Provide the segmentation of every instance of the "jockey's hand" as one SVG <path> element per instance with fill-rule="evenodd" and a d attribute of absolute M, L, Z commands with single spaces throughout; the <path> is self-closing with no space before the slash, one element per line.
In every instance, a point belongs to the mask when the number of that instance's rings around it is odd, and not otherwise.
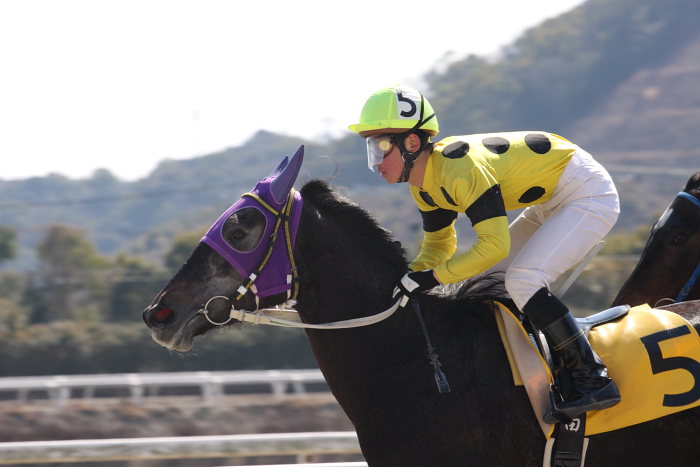
<path fill-rule="evenodd" d="M 395 288 L 392 296 L 395 297 L 401 293 L 404 297 L 401 302 L 401 307 L 405 306 L 409 299 L 416 297 L 418 293 L 429 290 L 438 285 L 440 285 L 440 283 L 435 276 L 432 269 L 428 270 L 415 272 L 411 271 L 403 276 Z"/>

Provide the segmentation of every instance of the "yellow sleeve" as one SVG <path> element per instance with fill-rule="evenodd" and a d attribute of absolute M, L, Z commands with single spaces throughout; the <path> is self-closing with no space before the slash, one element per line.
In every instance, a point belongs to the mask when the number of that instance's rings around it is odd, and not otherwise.
<path fill-rule="evenodd" d="M 510 247 L 510 237 L 507 217 L 501 216 L 484 220 L 473 226 L 478 236 L 476 243 L 466 252 L 450 259 L 434 268 L 434 272 L 441 283 L 452 283 L 467 279 L 485 271 L 509 255 Z"/>
<path fill-rule="evenodd" d="M 440 230 L 430 232 L 425 230 L 420 252 L 416 258 L 409 265 L 410 269 L 417 271 L 421 271 L 435 268 L 437 266 L 442 264 L 452 257 L 456 251 L 457 247 L 457 242 L 456 231 L 454 227 L 455 220 L 450 225 Z"/>
<path fill-rule="evenodd" d="M 485 271 L 508 256 L 510 249 L 510 234 L 505 205 L 498 181 L 492 168 L 483 166 L 475 166 L 471 171 L 452 171 L 446 179 L 446 191 L 454 194 L 453 198 L 460 206 L 469 218 L 478 236 L 476 243 L 466 252 L 450 259 L 434 268 L 436 277 L 443 283 L 452 283 L 470 278 Z"/>

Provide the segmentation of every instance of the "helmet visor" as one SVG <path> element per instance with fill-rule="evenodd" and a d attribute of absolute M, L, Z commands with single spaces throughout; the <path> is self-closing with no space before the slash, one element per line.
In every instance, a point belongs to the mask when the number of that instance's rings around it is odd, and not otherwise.
<path fill-rule="evenodd" d="M 383 162 L 386 155 L 392 150 L 394 143 L 392 137 L 385 135 L 379 135 L 377 136 L 370 136 L 366 138 L 368 162 L 368 166 L 371 171 L 375 172 L 377 171 L 376 167 Z"/>

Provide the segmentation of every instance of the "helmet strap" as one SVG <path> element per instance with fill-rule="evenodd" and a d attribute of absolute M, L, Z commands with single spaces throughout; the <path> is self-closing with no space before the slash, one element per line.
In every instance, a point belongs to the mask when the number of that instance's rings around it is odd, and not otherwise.
<path fill-rule="evenodd" d="M 430 141 L 430 136 L 427 132 L 423 131 L 419 133 L 417 131 L 426 123 L 430 120 L 435 117 L 435 112 L 424 119 L 424 95 L 420 93 L 421 100 L 420 103 L 420 112 L 419 119 L 413 127 L 409 131 L 397 135 L 394 140 L 400 151 L 404 163 L 404 167 L 398 183 L 403 183 L 408 182 L 410 174 L 415 161 L 424 149 L 426 148 Z M 421 143 L 417 151 L 411 152 L 406 149 L 405 144 L 405 138 L 413 132 L 419 136 Z"/>
<path fill-rule="evenodd" d="M 414 163 L 421 153 L 430 143 L 430 135 L 425 132 L 417 132 L 412 129 L 410 131 L 396 135 L 393 139 L 399 150 L 404 164 L 403 170 L 400 178 L 397 182 L 402 183 L 408 182 L 411 170 L 412 170 Z M 420 139 L 420 144 L 418 149 L 412 152 L 407 150 L 405 146 L 405 140 L 408 135 L 416 133 Z"/>
<path fill-rule="evenodd" d="M 411 170 L 412 170 L 415 158 L 412 159 L 408 158 L 406 154 L 402 152 L 402 157 L 404 164 L 403 170 L 400 178 L 397 182 L 402 183 L 408 182 L 410 175 Z"/>

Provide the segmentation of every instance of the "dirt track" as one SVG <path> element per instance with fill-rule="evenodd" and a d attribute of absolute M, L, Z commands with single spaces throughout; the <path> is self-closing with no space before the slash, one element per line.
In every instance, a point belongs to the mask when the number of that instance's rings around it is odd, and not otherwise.
<path fill-rule="evenodd" d="M 73 400 L 65 408 L 56 408 L 46 401 L 20 405 L 14 402 L 0 402 L 0 442 L 13 441 L 156 437 L 161 436 L 185 436 L 313 431 L 346 431 L 354 429 L 333 397 L 328 393 L 299 396 L 289 396 L 279 400 L 267 395 L 225 396 L 217 406 L 205 405 L 200 398 L 187 396 L 149 399 L 142 405 L 136 405 L 116 399 L 101 399 Z M 121 466 L 143 467 L 150 466 L 208 466 L 240 463 L 243 459 L 209 459 L 189 461 L 143 461 L 98 463 L 82 463 L 77 465 L 85 467 L 99 465 L 112 467 Z M 254 464 L 254 460 L 244 460 L 248 464 Z M 275 463 L 268 458 L 264 463 Z M 64 466 L 69 464 L 53 464 Z"/>

